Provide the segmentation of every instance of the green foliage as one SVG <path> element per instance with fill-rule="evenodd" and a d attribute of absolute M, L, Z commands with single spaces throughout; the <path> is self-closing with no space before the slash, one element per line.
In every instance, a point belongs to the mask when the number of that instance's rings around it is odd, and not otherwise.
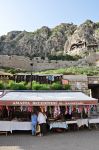
<path fill-rule="evenodd" d="M 12 74 L 19 73 L 25 73 L 27 71 L 23 70 L 19 69 L 21 68 L 14 69 L 16 68 L 4 67 L 0 67 L 0 68 L 4 70 L 4 72 L 7 72 Z"/>
<path fill-rule="evenodd" d="M 16 70 L 11 68 L 11 69 L 8 70 L 8 72 L 14 74 L 18 72 Z"/>
<path fill-rule="evenodd" d="M 51 84 L 41 84 L 35 81 L 33 81 L 32 84 L 32 90 L 69 90 L 70 89 L 70 85 L 63 85 L 59 82 L 55 82 Z M 23 82 L 17 83 L 11 80 L 10 79 L 8 83 L 4 83 L 3 81 L 0 81 L 0 89 L 4 89 L 17 90 L 29 90 L 31 87 L 31 83 L 29 82 L 30 83 Z"/>
<path fill-rule="evenodd" d="M 8 89 L 19 90 L 26 90 L 28 88 L 25 86 L 25 82 L 15 83 L 17 82 L 11 81 L 10 81 L 8 85 Z"/>
<path fill-rule="evenodd" d="M 61 60 L 66 61 L 64 60 L 71 61 L 75 61 L 81 58 L 81 57 L 77 55 L 76 56 L 72 56 L 67 54 L 65 55 L 57 55 L 59 56 L 53 55 L 48 55 L 48 59 L 51 60 Z"/>
<path fill-rule="evenodd" d="M 32 89 L 35 90 L 40 90 L 41 86 L 39 83 L 34 81 L 32 84 Z"/>
<path fill-rule="evenodd" d="M 84 25 L 88 25 L 86 26 L 91 27 L 93 23 L 91 20 L 86 20 L 84 24 Z"/>
<path fill-rule="evenodd" d="M 53 90 L 62 90 L 63 89 L 62 85 L 58 82 L 54 83 L 53 83 L 50 88 Z"/>
<path fill-rule="evenodd" d="M 24 72 L 26 71 L 22 71 L 22 70 L 18 68 L 19 69 L 9 68 L 11 69 L 7 70 L 7 72 L 12 74 Z"/>
<path fill-rule="evenodd" d="M 44 55 L 40 57 L 42 58 L 40 59 L 45 60 L 45 56 Z"/>
<path fill-rule="evenodd" d="M 0 83 L 0 87 L 1 91 L 3 89 L 5 89 L 4 84 L 1 80 Z"/>
<path fill-rule="evenodd" d="M 68 84 L 66 85 L 64 85 L 63 88 L 65 90 L 70 90 L 71 88 L 72 87 Z"/>
<path fill-rule="evenodd" d="M 96 23 L 96 24 L 99 29 L 99 22 Z"/>
<path fill-rule="evenodd" d="M 98 33 L 99 33 L 99 28 L 95 30 L 97 34 Z"/>
<path fill-rule="evenodd" d="M 50 90 L 50 85 L 48 84 L 41 84 L 40 90 Z"/>
<path fill-rule="evenodd" d="M 88 75 L 90 76 L 97 75 L 95 76 L 99 75 L 99 67 L 94 67 L 96 66 L 92 67 L 91 66 L 87 67 L 84 67 L 86 66 L 82 67 L 70 67 L 57 69 L 55 70 L 51 70 L 40 72 L 38 73 L 45 74 L 62 74 L 66 75 L 68 74 L 79 75 L 77 74 Z"/>
<path fill-rule="evenodd" d="M 6 36 L 4 35 L 0 37 L 0 40 L 3 41 L 6 39 Z"/>
<path fill-rule="evenodd" d="M 50 85 L 48 84 L 41 84 L 35 81 L 33 81 L 32 84 L 32 89 L 35 90 L 49 90 L 50 89 Z"/>
<path fill-rule="evenodd" d="M 12 89 L 12 87 L 15 82 L 11 80 L 10 79 L 7 85 L 6 84 L 6 89 Z"/>

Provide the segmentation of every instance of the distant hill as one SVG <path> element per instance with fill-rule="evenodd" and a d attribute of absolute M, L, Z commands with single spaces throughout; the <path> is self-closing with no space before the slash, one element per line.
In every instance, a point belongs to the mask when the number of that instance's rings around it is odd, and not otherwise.
<path fill-rule="evenodd" d="M 51 29 L 45 26 L 41 28 L 34 32 L 20 31 L 12 31 L 10 32 L 6 35 L 2 35 L 0 38 L 0 55 L 14 55 L 27 56 L 31 58 L 36 57 L 42 57 L 50 55 L 63 55 L 67 54 L 72 55 L 78 55 L 82 56 L 82 57 L 87 55 L 91 52 L 93 51 L 97 51 L 99 48 L 99 44 L 98 46 L 99 40 L 99 22 L 97 23 L 92 22 L 91 20 L 88 20 L 79 26 L 72 24 L 67 23 L 63 23 Z"/>

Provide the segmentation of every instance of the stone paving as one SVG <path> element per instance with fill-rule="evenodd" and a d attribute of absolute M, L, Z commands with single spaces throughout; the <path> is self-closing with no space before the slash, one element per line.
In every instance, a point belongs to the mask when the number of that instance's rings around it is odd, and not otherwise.
<path fill-rule="evenodd" d="M 14 133 L 11 135 L 10 133 L 8 136 L 2 135 L 0 135 L 0 150 L 99 150 L 99 130 L 94 130 L 88 131 L 90 130 L 86 130 L 82 131 L 71 131 L 63 133 L 52 133 L 47 135 L 43 137 L 36 137 L 38 136 L 33 137 L 30 133 Z"/>

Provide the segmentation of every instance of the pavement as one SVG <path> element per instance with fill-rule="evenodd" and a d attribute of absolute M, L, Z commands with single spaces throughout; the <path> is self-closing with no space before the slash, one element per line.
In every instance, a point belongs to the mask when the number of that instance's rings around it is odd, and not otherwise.
<path fill-rule="evenodd" d="M 0 150 L 99 150 L 99 130 L 82 130 L 80 131 L 67 131 L 63 133 L 51 133 L 45 136 L 41 137 L 33 136 L 29 133 L 18 133 L 8 134 L 8 136 L 4 135 L 5 134 L 0 135 Z"/>

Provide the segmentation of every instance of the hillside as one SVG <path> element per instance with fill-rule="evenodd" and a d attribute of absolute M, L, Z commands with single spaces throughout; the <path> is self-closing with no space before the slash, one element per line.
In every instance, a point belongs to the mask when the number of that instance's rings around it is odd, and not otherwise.
<path fill-rule="evenodd" d="M 14 55 L 27 56 L 31 58 L 35 57 L 42 57 L 50 55 L 64 55 L 62 54 L 76 55 L 85 56 L 85 55 L 90 53 L 90 51 L 94 51 L 98 50 L 99 36 L 99 23 L 95 23 L 89 20 L 88 20 L 79 26 L 72 24 L 67 23 L 63 23 L 51 29 L 45 26 L 41 28 L 34 32 L 20 31 L 12 31 L 10 32 L 6 35 L 2 35 L 0 38 L 0 55 Z"/>
<path fill-rule="evenodd" d="M 95 76 L 99 76 L 99 67 L 90 67 L 92 66 L 88 67 L 87 66 L 85 67 L 80 67 L 74 66 L 76 67 L 69 67 L 57 69 L 49 70 L 38 72 L 35 74 L 56 74 L 71 75 L 84 75 Z"/>

